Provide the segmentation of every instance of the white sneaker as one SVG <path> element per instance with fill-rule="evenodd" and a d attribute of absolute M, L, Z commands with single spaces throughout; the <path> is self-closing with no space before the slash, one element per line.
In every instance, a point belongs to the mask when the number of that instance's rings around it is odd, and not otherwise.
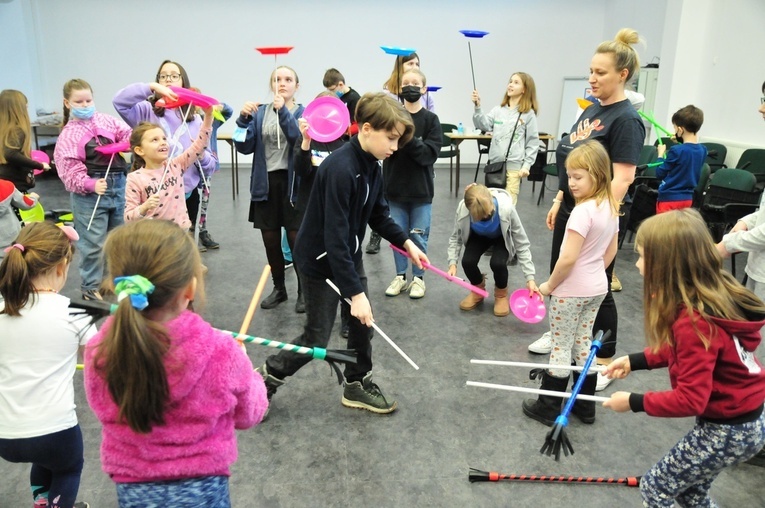
<path fill-rule="evenodd" d="M 547 331 L 537 340 L 528 346 L 528 350 L 533 353 L 538 354 L 549 354 L 552 348 L 551 339 L 551 333 Z"/>
<path fill-rule="evenodd" d="M 399 295 L 402 291 L 406 291 L 408 285 L 404 277 L 405 276 L 397 275 L 393 280 L 388 287 L 384 293 L 388 296 L 395 296 Z"/>
<path fill-rule="evenodd" d="M 602 373 L 598 372 L 597 375 L 597 379 L 596 392 L 604 391 L 614 380 L 603 375 Z"/>
<path fill-rule="evenodd" d="M 413 277 L 412 282 L 409 287 L 409 297 L 412 299 L 418 299 L 424 297 L 426 288 L 423 280 L 419 277 Z"/>

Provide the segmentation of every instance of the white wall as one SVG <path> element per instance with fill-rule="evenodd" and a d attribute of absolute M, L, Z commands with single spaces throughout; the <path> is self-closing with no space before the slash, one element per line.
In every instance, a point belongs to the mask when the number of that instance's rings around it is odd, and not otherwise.
<path fill-rule="evenodd" d="M 702 141 L 720 142 L 728 147 L 727 166 L 734 166 L 743 150 L 750 147 L 765 147 L 765 126 L 757 110 L 760 104 L 761 88 L 765 75 L 762 63 L 763 48 L 765 48 L 765 3 L 760 0 L 730 0 L 723 2 L 712 0 L 670 0 L 665 17 L 676 21 L 666 23 L 662 51 L 662 69 L 659 75 L 656 118 L 669 127 L 672 113 L 687 104 L 693 104 L 704 110 L 705 120 L 700 133 Z"/>
<path fill-rule="evenodd" d="M 13 89 L 22 90 L 28 98 L 30 118 L 35 118 L 37 106 L 44 106 L 36 99 L 41 95 L 42 87 L 41 73 L 38 64 L 38 55 L 35 37 L 30 35 L 35 33 L 30 3 L 26 1 L 14 0 L 1 0 L 0 5 L 0 60 L 3 71 L 0 77 L 0 89 Z"/>
<path fill-rule="evenodd" d="M 296 47 L 278 62 L 295 67 L 301 79 L 300 101 L 307 104 L 320 90 L 324 69 L 337 66 L 359 92 L 379 90 L 391 71 L 394 59 L 379 49 L 379 45 L 411 46 L 419 52 L 429 84 L 445 87 L 434 95 L 437 113 L 443 122 L 471 124 L 472 106 L 469 97 L 472 88 L 467 43 L 459 29 L 487 30 L 491 35 L 472 42 L 477 85 L 486 105 L 498 104 L 509 76 L 519 70 L 529 72 L 536 80 L 540 104 L 540 130 L 553 132 L 557 129 L 564 76 L 586 76 L 594 48 L 603 40 L 612 37 L 621 26 L 632 26 L 647 38 L 648 48 L 639 48 L 646 62 L 659 51 L 663 30 L 661 13 L 667 0 L 646 0 L 638 4 L 629 1 L 571 0 L 504 0 L 419 2 L 392 0 L 384 3 L 367 0 L 331 4 L 306 0 L 273 2 L 192 0 L 109 2 L 98 0 L 11 0 L 0 9 L 0 55 L 23 39 L 38 50 L 37 61 L 32 60 L 32 74 L 19 83 L 0 75 L 0 87 L 7 88 L 11 83 L 27 92 L 25 85 L 39 79 L 43 86 L 32 94 L 39 105 L 59 108 L 61 84 L 73 77 L 82 77 L 93 84 L 98 108 L 113 113 L 109 100 L 118 89 L 131 82 L 152 80 L 161 61 L 168 57 L 184 64 L 194 85 L 237 108 L 246 100 L 268 101 L 268 76 L 274 61 L 253 51 L 255 46 L 290 45 Z M 466 160 L 474 158 L 472 143 L 464 143 Z M 660 15 L 648 16 L 639 8 L 646 5 Z M 6 32 L 7 27 L 17 27 L 15 36 Z M 234 130 L 231 121 L 221 131 Z"/>

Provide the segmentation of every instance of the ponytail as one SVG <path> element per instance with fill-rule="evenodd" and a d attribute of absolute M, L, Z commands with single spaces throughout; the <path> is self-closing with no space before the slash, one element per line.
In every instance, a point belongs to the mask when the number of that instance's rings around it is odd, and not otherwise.
<path fill-rule="evenodd" d="M 105 286 L 118 292 L 118 307 L 102 341 L 95 350 L 94 364 L 96 372 L 103 378 L 118 409 L 118 417 L 136 433 L 149 433 L 153 426 L 164 424 L 164 414 L 169 398 L 169 388 L 164 359 L 171 346 L 171 340 L 164 325 L 149 318 L 152 312 L 174 304 L 181 293 L 196 279 L 199 298 L 203 295 L 201 261 L 195 244 L 186 232 L 170 221 L 153 220 L 132 222 L 114 229 L 107 238 L 103 252 L 109 272 Z"/>
<path fill-rule="evenodd" d="M 4 300 L 4 308 L 0 313 L 12 316 L 20 316 L 20 311 L 29 304 L 34 304 L 36 294 L 33 281 L 37 277 L 55 269 L 62 261 L 67 263 L 72 259 L 73 251 L 69 236 L 60 228 L 56 226 L 51 222 L 46 221 L 28 225 L 22 229 L 12 247 L 8 251 L 0 266 L 0 294 Z"/>
<path fill-rule="evenodd" d="M 164 411 L 169 395 L 169 388 L 163 358 L 170 346 L 170 341 L 163 326 L 157 322 L 146 318 L 143 313 L 132 306 L 129 298 L 125 298 L 119 304 L 108 332 L 98 349 L 96 356 L 96 369 L 102 372 L 110 393 L 118 408 L 118 419 L 127 423 L 135 433 L 149 433 L 154 425 L 164 425 Z"/>

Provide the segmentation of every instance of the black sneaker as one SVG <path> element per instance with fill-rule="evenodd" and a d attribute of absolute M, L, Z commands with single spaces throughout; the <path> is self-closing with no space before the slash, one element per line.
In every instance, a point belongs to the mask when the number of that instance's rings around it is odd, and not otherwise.
<path fill-rule="evenodd" d="M 397 401 L 388 401 L 382 393 L 380 389 L 376 384 L 372 382 L 372 374 L 370 373 L 364 377 L 362 381 L 350 382 L 346 381 L 342 399 L 342 403 L 345 407 L 363 409 L 379 414 L 387 414 L 393 412 L 397 406 Z"/>
<path fill-rule="evenodd" d="M 381 237 L 380 235 L 373 231 L 372 232 L 369 241 L 365 250 L 366 254 L 375 254 L 379 253 L 380 249 Z"/>
<path fill-rule="evenodd" d="M 261 301 L 260 307 L 267 310 L 272 309 L 276 307 L 281 303 L 288 300 L 288 298 L 286 290 L 284 286 L 275 287 L 270 295 Z"/>
<path fill-rule="evenodd" d="M 270 403 L 273 396 L 276 393 L 277 389 L 285 383 L 285 381 L 268 374 L 267 368 L 265 362 L 261 367 L 254 369 L 257 373 L 259 373 L 264 380 L 267 391 L 267 398 L 269 402 L 269 406 L 266 411 L 263 418 L 264 419 L 266 418 L 270 410 Z"/>
<path fill-rule="evenodd" d="M 201 245 L 207 249 L 218 249 L 220 246 L 220 244 L 214 241 L 207 230 L 199 232 L 199 241 Z"/>

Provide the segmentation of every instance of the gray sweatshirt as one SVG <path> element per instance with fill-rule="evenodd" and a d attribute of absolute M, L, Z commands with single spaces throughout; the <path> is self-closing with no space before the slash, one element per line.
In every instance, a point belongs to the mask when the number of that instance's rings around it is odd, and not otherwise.
<path fill-rule="evenodd" d="M 517 254 L 517 261 L 527 281 L 535 279 L 535 269 L 530 250 L 530 243 L 511 197 L 504 189 L 491 188 L 490 191 L 493 197 L 497 199 L 500 222 L 500 228 L 509 254 L 508 265 L 515 264 L 514 259 Z M 458 206 L 455 218 L 454 230 L 449 240 L 448 255 L 448 265 L 457 265 L 460 257 L 462 247 L 467 241 L 471 233 L 470 224 L 470 215 L 463 199 Z"/>
<path fill-rule="evenodd" d="M 760 283 L 765 283 L 765 194 L 764 194 L 758 211 L 750 214 L 739 220 L 747 225 L 747 230 L 728 234 L 723 237 L 722 242 L 725 248 L 729 252 L 749 252 L 749 254 L 745 271 L 750 278 Z"/>
<path fill-rule="evenodd" d="M 498 162 L 503 160 L 507 151 L 509 142 L 519 114 L 518 107 L 496 106 L 487 114 L 483 113 L 480 107 L 475 108 L 473 118 L 474 126 L 482 131 L 491 132 L 492 136 L 489 152 L 489 162 Z M 522 114 L 515 131 L 515 135 L 507 159 L 507 170 L 517 170 L 522 168 L 529 169 L 535 161 L 539 146 L 539 136 L 536 115 L 532 109 Z"/>

